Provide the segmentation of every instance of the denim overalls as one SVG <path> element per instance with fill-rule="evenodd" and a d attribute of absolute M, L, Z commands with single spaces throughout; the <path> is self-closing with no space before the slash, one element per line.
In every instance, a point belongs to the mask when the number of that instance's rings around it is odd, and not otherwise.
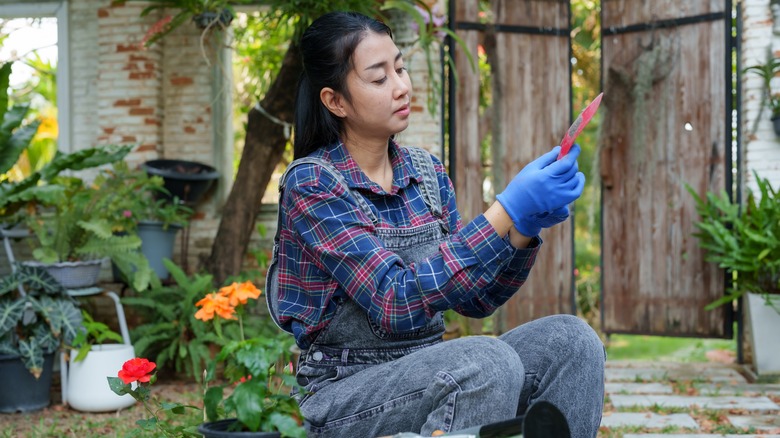
<path fill-rule="evenodd" d="M 350 299 L 342 299 L 329 325 L 319 333 L 310 347 L 302 353 L 298 363 L 297 379 L 305 391 L 296 395 L 306 422 L 307 436 L 311 438 L 372 437 L 410 431 L 428 436 L 435 430 L 451 431 L 510 418 L 522 413 L 533 400 L 551 401 L 564 412 L 575 436 L 595 437 L 600 420 L 603 395 L 603 344 L 586 324 L 574 316 L 562 315 L 544 318 L 516 328 L 499 337 L 471 336 L 443 342 L 444 325 L 441 313 L 437 313 L 425 327 L 411 333 L 388 333 L 369 320 L 366 312 Z M 436 175 L 430 155 L 422 149 L 407 148 L 422 179 L 419 189 L 435 220 L 423 225 L 405 228 L 375 228 L 376 237 L 408 264 L 436 254 L 439 244 L 450 237 L 447 218 L 443 217 Z M 271 315 L 278 324 L 278 229 L 266 284 L 266 295 Z M 346 180 L 331 164 L 321 159 L 307 157 L 293 162 L 280 180 L 280 192 L 290 169 L 299 163 L 320 164 L 346 187 Z M 361 209 L 376 224 L 378 220 L 362 195 L 350 190 Z M 574 387 L 582 388 L 583 394 L 571 394 Z"/>

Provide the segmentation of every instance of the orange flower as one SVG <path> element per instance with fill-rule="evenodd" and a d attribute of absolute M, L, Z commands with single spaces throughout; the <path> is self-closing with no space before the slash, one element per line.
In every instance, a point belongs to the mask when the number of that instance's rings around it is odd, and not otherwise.
<path fill-rule="evenodd" d="M 219 294 L 228 298 L 231 306 L 236 306 L 239 304 L 246 304 L 249 298 L 256 299 L 260 296 L 261 291 L 255 287 L 251 281 L 247 281 L 240 284 L 235 282 L 228 286 L 223 287 L 219 290 Z"/>
<path fill-rule="evenodd" d="M 213 319 L 215 315 L 225 319 L 235 319 L 235 308 L 230 304 L 230 300 L 226 297 L 215 293 L 211 293 L 196 303 L 196 306 L 203 307 L 194 314 L 195 318 L 203 321 L 207 321 Z"/>
<path fill-rule="evenodd" d="M 118 376 L 126 385 L 136 381 L 143 383 L 149 382 L 151 377 L 150 373 L 155 369 L 156 364 L 144 358 L 134 358 L 127 361 L 123 364 L 122 369 L 118 372 Z"/>

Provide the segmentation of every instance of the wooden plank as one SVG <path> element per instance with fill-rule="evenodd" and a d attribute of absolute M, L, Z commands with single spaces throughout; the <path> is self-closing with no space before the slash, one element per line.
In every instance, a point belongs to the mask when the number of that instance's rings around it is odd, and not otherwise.
<path fill-rule="evenodd" d="M 481 156 L 479 129 L 479 95 L 480 81 L 478 69 L 472 67 L 462 49 L 456 44 L 455 64 L 458 78 L 455 122 L 455 189 L 457 196 L 458 208 L 464 222 L 468 222 L 486 210 L 482 194 L 482 184 L 484 174 Z M 456 8 L 456 21 L 469 21 L 478 15 L 478 0 L 460 0 Z M 476 57 L 480 31 L 458 29 L 457 33 L 473 56 Z"/>
<path fill-rule="evenodd" d="M 495 36 L 495 60 L 492 64 L 493 82 L 493 160 L 496 192 L 500 192 L 517 172 L 534 159 L 558 144 L 570 121 L 570 92 L 569 39 L 567 34 L 556 36 L 498 32 Z M 542 231 L 543 247 L 527 282 L 513 298 L 499 310 L 495 326 L 499 333 L 510 329 L 524 322 L 551 314 L 572 313 L 573 272 L 573 218 L 565 223 Z M 563 29 L 569 29 L 568 1 L 530 0 L 501 0 L 492 2 L 496 24 Z"/>
<path fill-rule="evenodd" d="M 687 336 L 721 337 L 728 335 L 726 311 L 705 311 L 704 306 L 724 293 L 723 272 L 705 261 L 694 234 L 695 205 L 684 185 L 689 184 L 701 194 L 708 190 L 720 191 L 725 188 L 727 137 L 726 129 L 725 26 L 723 20 L 643 32 L 603 36 L 604 85 L 603 120 L 600 154 L 602 185 L 602 329 L 609 333 L 641 333 Z M 723 10 L 725 1 L 678 2 L 674 1 L 606 0 L 602 4 L 604 28 L 684 16 Z"/>

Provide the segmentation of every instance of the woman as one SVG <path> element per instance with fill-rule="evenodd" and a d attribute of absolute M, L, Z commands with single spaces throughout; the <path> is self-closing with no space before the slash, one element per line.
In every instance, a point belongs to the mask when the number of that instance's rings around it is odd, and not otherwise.
<path fill-rule="evenodd" d="M 401 53 L 393 42 L 390 29 L 376 20 L 354 13 L 333 12 L 322 16 L 309 27 L 301 41 L 304 68 L 296 103 L 294 154 L 297 160 L 289 166 L 281 182 L 279 229 L 267 286 L 270 309 L 279 326 L 293 334 L 302 352 L 296 378 L 305 389 L 299 401 L 311 437 L 373 437 L 406 431 L 430 435 L 436 430 L 447 432 L 515 417 L 539 399 L 555 404 L 564 414 L 574 437 L 595 437 L 602 414 L 604 347 L 591 328 L 573 316 L 558 315 L 527 323 L 497 338 L 474 336 L 443 342 L 442 312 L 451 309 L 471 317 L 486 317 L 513 295 L 526 279 L 542 243 L 537 233 L 568 218 L 568 205 L 581 195 L 585 177 L 577 169 L 578 146 L 557 162 L 558 146 L 521 170 L 485 213 L 464 226 L 457 211 L 452 185 L 439 161 L 421 149 L 398 147 L 392 137 L 409 126 L 411 86 Z"/>

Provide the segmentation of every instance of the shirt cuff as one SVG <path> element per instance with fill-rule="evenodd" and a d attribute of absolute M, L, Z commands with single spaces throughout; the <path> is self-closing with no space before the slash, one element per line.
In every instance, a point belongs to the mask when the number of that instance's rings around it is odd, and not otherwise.
<path fill-rule="evenodd" d="M 514 248 L 510 245 L 508 241 L 498 235 L 493 227 L 483 215 L 479 215 L 473 220 L 461 229 L 459 234 L 466 247 L 470 249 L 483 267 L 488 271 L 495 272 L 494 270 L 499 268 L 513 258 Z"/>
<path fill-rule="evenodd" d="M 517 248 L 511 247 L 508 236 L 504 239 L 512 252 L 511 257 L 507 264 L 505 272 L 511 273 L 526 270 L 530 270 L 534 263 L 543 242 L 539 235 L 532 238 L 527 247 L 523 248 Z"/>

